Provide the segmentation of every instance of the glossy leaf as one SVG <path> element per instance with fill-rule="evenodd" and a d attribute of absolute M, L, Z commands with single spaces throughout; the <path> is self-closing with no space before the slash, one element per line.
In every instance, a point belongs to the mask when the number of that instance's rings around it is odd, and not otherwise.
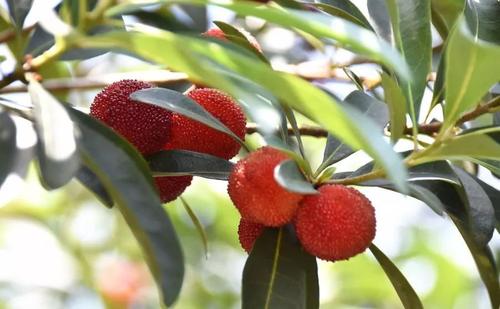
<path fill-rule="evenodd" d="M 185 72 L 196 80 L 202 80 L 206 84 L 224 90 L 238 99 L 240 92 L 225 76 L 213 73 L 213 65 L 215 61 L 236 73 L 244 75 L 250 80 L 259 84 L 287 105 L 320 124 L 331 133 L 340 138 L 352 148 L 365 150 L 369 155 L 373 156 L 388 173 L 388 177 L 397 184 L 401 190 L 405 191 L 405 169 L 399 156 L 395 154 L 390 145 L 384 141 L 375 124 L 368 118 L 352 108 L 342 108 L 325 93 L 300 78 L 271 70 L 267 65 L 231 50 L 221 49 L 219 45 L 194 38 L 190 38 L 168 32 L 156 31 L 148 34 L 135 32 L 127 33 L 115 33 L 94 38 L 81 43 L 94 46 L 113 46 L 131 50 L 148 59 L 167 65 L 176 70 Z M 200 56 L 212 59 L 213 62 L 208 62 Z M 159 51 L 155 46 L 163 46 Z"/>
<path fill-rule="evenodd" d="M 393 41 L 392 32 L 389 14 L 386 2 L 385 0 L 370 0 L 366 2 L 369 14 L 375 26 L 374 28 L 379 36 L 384 39 L 389 43 Z"/>
<path fill-rule="evenodd" d="M 298 167 L 296 163 L 292 160 L 285 160 L 275 167 L 274 172 L 274 177 L 278 184 L 290 192 L 294 192 L 304 194 L 318 194 L 313 185 L 308 181 Z"/>
<path fill-rule="evenodd" d="M 16 25 L 18 29 L 22 29 L 24 24 L 25 19 L 29 12 L 32 6 L 33 0 L 7 0 L 7 3 L 10 15 L 12 19 Z"/>
<path fill-rule="evenodd" d="M 500 45 L 495 45 L 478 39 L 474 31 L 467 26 L 467 22 L 462 17 L 458 22 L 448 41 L 446 51 L 445 96 L 446 104 L 444 110 L 445 114 L 443 130 L 447 130 L 465 112 L 473 108 L 487 92 L 490 87 L 500 79 Z M 479 27 L 483 21 L 476 19 L 476 27 Z"/>
<path fill-rule="evenodd" d="M 312 3 L 313 6 L 320 9 L 325 12 L 334 16 L 338 16 L 361 26 L 370 30 L 373 30 L 369 22 L 359 9 L 355 5 L 349 1 L 343 0 L 317 0 L 317 3 Z"/>
<path fill-rule="evenodd" d="M 193 100 L 179 92 L 164 88 L 150 88 L 137 91 L 131 94 L 130 97 L 133 100 L 155 105 L 179 114 L 204 124 L 214 129 L 227 134 L 233 138 L 241 144 L 244 144 L 239 137 L 229 129 L 217 118 L 207 111 L 199 104 Z"/>
<path fill-rule="evenodd" d="M 387 4 L 390 14 L 395 43 L 410 67 L 413 74 L 413 79 L 407 82 L 403 80 L 400 82 L 406 98 L 407 106 L 408 111 L 414 124 L 418 123 L 421 103 L 427 80 L 427 76 L 431 67 L 431 39 L 430 16 L 430 0 L 388 0 Z"/>
<path fill-rule="evenodd" d="M 110 195 L 96 174 L 92 170 L 85 166 L 81 166 L 77 172 L 75 176 L 78 181 L 84 186 L 88 189 L 100 200 L 102 204 L 109 208 L 112 208 L 114 203 Z"/>
<path fill-rule="evenodd" d="M 448 35 L 460 14 L 463 10 L 465 2 L 464 0 L 431 0 L 431 5 L 432 21 L 437 30 L 443 39 L 444 41 L 448 36 Z"/>
<path fill-rule="evenodd" d="M 424 308 L 418 296 L 408 281 L 397 267 L 379 248 L 373 244 L 369 247 L 372 254 L 373 254 L 391 282 L 397 293 L 405 309 L 415 309 Z"/>
<path fill-rule="evenodd" d="M 238 14 L 249 16 L 254 16 L 263 19 L 281 26 L 295 28 L 320 38 L 326 38 L 335 40 L 338 44 L 355 52 L 380 62 L 395 70 L 404 79 L 410 79 L 410 72 L 407 65 L 400 55 L 387 43 L 378 39 L 372 32 L 356 25 L 336 17 L 320 13 L 302 11 L 268 6 L 262 7 L 246 1 L 238 2 L 226 2 L 211 0 L 178 0 L 174 1 L 168 0 L 161 0 L 157 1 L 147 1 L 135 4 L 125 4 L 116 6 L 108 10 L 106 14 L 110 16 L 123 14 L 137 9 L 152 3 L 189 3 L 197 5 L 206 5 L 211 4 L 231 10 Z"/>
<path fill-rule="evenodd" d="M 280 229 L 266 229 L 256 242 L 248 258 L 243 271 L 242 294 L 242 309 L 248 309 L 261 308 L 270 309 L 274 308 L 315 309 L 319 308 L 319 292 L 316 259 L 303 250 L 295 237 L 287 226 Z"/>
<path fill-rule="evenodd" d="M 406 99 L 402 91 L 395 78 L 390 76 L 386 73 L 382 71 L 381 76 L 382 82 L 382 86 L 384 90 L 384 95 L 385 101 L 389 107 L 390 123 L 391 141 L 394 143 L 402 137 L 404 130 L 406 126 L 406 106 L 407 108 Z"/>
<path fill-rule="evenodd" d="M 152 173 L 156 176 L 164 176 L 191 175 L 214 179 L 227 180 L 234 164 L 224 159 L 212 155 L 179 149 L 180 150 L 171 150 L 161 151 L 147 157 L 147 160 Z"/>
<path fill-rule="evenodd" d="M 500 233 L 500 191 L 476 177 L 472 176 L 474 179 L 482 188 L 487 195 L 491 202 L 494 209 L 496 221 L 496 228 L 499 233 Z"/>
<path fill-rule="evenodd" d="M 15 124 L 7 112 L 0 112 L 0 187 L 6 178 L 12 171 L 12 166 L 14 163 L 18 154 L 18 150 L 16 144 L 16 132 L 17 132 Z"/>
<path fill-rule="evenodd" d="M 28 90 L 31 96 L 35 121 L 35 126 L 39 141 L 37 145 L 37 151 L 39 166 L 44 186 L 49 189 L 56 189 L 68 183 L 74 176 L 79 168 L 80 160 L 77 150 L 77 138 L 79 133 L 77 128 L 71 119 L 63 105 L 59 102 L 35 80 L 30 80 Z"/>
<path fill-rule="evenodd" d="M 436 161 L 427 163 L 414 166 L 409 169 L 409 181 L 428 180 L 439 180 L 459 185 L 460 182 L 456 174 L 453 170 L 450 164 L 446 161 Z"/>
<path fill-rule="evenodd" d="M 467 0 L 466 2 L 465 17 L 470 29 L 476 29 L 477 37 L 482 40 L 495 44 L 500 44 L 500 3 L 496 0 Z M 479 24 L 477 24 L 477 20 L 479 20 Z"/>
<path fill-rule="evenodd" d="M 112 197 L 141 246 L 147 263 L 160 289 L 163 302 L 168 306 L 174 303 L 181 289 L 184 273 L 184 260 L 179 241 L 170 220 L 159 199 L 146 163 L 140 154 L 127 142 L 103 124 L 87 115 L 73 109 L 68 109 L 74 119 L 80 126 L 82 133 L 82 138 L 79 144 L 79 150 L 86 164 L 98 177 Z"/>

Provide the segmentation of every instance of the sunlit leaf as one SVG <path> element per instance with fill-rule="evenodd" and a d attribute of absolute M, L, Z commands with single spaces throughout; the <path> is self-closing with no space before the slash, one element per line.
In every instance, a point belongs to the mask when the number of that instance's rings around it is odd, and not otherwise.
<path fill-rule="evenodd" d="M 391 140 L 393 143 L 402 137 L 404 130 L 406 126 L 406 99 L 400 87 L 395 79 L 387 74 L 384 71 L 381 75 L 382 81 L 382 86 L 384 90 L 384 95 L 385 101 L 389 107 Z"/>
<path fill-rule="evenodd" d="M 465 17 L 470 29 L 477 29 L 476 33 L 478 38 L 485 41 L 496 44 L 500 44 L 500 5 L 498 0 L 468 0 L 466 1 Z"/>
<path fill-rule="evenodd" d="M 373 30 L 369 22 L 361 12 L 354 4 L 349 1 L 341 0 L 318 0 L 316 3 L 309 4 L 320 9 L 325 12 L 329 14 L 343 18 L 357 24 L 370 30 Z"/>
<path fill-rule="evenodd" d="M 444 41 L 445 40 L 463 9 L 466 1 L 462 0 L 431 0 L 431 4 L 432 20 L 434 25 Z"/>

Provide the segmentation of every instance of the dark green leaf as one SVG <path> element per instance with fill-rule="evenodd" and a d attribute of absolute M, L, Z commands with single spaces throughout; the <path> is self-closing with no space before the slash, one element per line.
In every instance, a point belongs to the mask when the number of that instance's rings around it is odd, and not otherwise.
<path fill-rule="evenodd" d="M 392 37 L 392 33 L 390 19 L 388 10 L 387 5 L 385 0 L 368 0 L 367 3 L 368 11 L 371 18 L 375 25 L 375 29 L 377 33 L 380 37 L 384 39 L 388 42 L 392 42 L 393 41 Z"/>
<path fill-rule="evenodd" d="M 169 306 L 176 300 L 182 285 L 184 273 L 184 262 L 180 244 L 170 220 L 163 208 L 156 191 L 146 163 L 139 153 L 127 142 L 103 124 L 87 115 L 73 109 L 68 109 L 74 120 L 78 123 L 82 133 L 79 149 L 85 163 L 96 175 L 111 195 L 141 246 L 150 269 L 161 290 L 163 302 Z"/>
<path fill-rule="evenodd" d="M 104 186 L 101 182 L 96 174 L 92 172 L 89 168 L 85 166 L 81 166 L 75 176 L 77 180 L 94 194 L 106 207 L 111 208 L 113 207 L 113 200 Z"/>
<path fill-rule="evenodd" d="M 24 24 L 25 19 L 29 12 L 31 8 L 33 1 L 34 0 L 7 0 L 7 3 L 10 15 L 12 19 L 16 25 L 18 29 L 22 29 Z"/>
<path fill-rule="evenodd" d="M 437 196 L 431 191 L 419 185 L 412 183 L 409 184 L 410 191 L 409 195 L 421 201 L 431 208 L 435 213 L 441 216 L 444 214 L 445 207 Z"/>
<path fill-rule="evenodd" d="M 433 94 L 431 105 L 429 108 L 429 113 L 437 104 L 442 103 L 445 97 L 444 81 L 446 69 L 445 68 L 446 63 L 445 59 L 446 58 L 442 55 L 439 61 L 439 63 L 437 71 L 436 79 L 434 83 Z"/>
<path fill-rule="evenodd" d="M 18 151 L 16 144 L 16 127 L 14 122 L 11 118 L 7 112 L 0 112 L 0 186 L 2 185 L 7 176 L 11 173 L 13 165 L 17 157 Z"/>
<path fill-rule="evenodd" d="M 304 194 L 318 194 L 313 185 L 306 179 L 304 175 L 300 170 L 295 161 L 291 160 L 285 160 L 275 167 L 274 172 L 274 177 L 278 184 L 290 192 L 294 192 Z"/>
<path fill-rule="evenodd" d="M 433 23 L 439 33 L 444 41 L 448 36 L 448 35 L 464 7 L 465 1 L 463 0 L 431 0 L 432 18 Z"/>
<path fill-rule="evenodd" d="M 196 229 L 197 230 L 204 248 L 205 254 L 205 255 L 208 259 L 208 238 L 204 228 L 202 224 L 194 212 L 185 199 L 181 196 L 180 197 L 181 203 L 182 203 L 187 213 Z"/>
<path fill-rule="evenodd" d="M 239 45 L 255 54 L 259 59 L 268 64 L 270 64 L 266 57 L 262 53 L 262 52 L 257 49 L 241 31 L 229 24 L 225 23 L 221 21 L 214 21 L 215 24 L 224 32 L 226 39 L 238 45 Z"/>
<path fill-rule="evenodd" d="M 475 33 L 479 39 L 490 42 L 494 44 L 500 44 L 500 2 L 497 0 L 467 0 L 466 2 L 465 17 L 469 27 L 473 33 Z"/>
<path fill-rule="evenodd" d="M 358 91 L 362 91 L 364 90 L 362 81 L 352 70 L 347 67 L 343 67 L 342 69 L 349 79 L 355 84 L 358 89 Z"/>
<path fill-rule="evenodd" d="M 167 150 L 165 151 L 161 151 L 149 156 L 146 158 L 153 175 L 158 176 L 167 176 L 190 175 L 223 180 L 227 180 L 234 164 L 224 159 L 208 154 L 184 150 Z"/>
<path fill-rule="evenodd" d="M 243 270 L 242 297 L 242 309 L 249 309 L 262 308 L 269 309 L 277 308 L 302 309 L 319 309 L 319 292 L 316 259 L 304 251 L 291 231 L 286 226 L 279 229 L 266 229 L 256 242 Z"/>
<path fill-rule="evenodd" d="M 418 122 L 421 103 L 427 80 L 427 76 L 431 68 L 431 56 L 432 52 L 431 43 L 430 10 L 430 0 L 389 0 L 387 3 L 389 9 L 394 36 L 395 43 L 413 72 L 413 79 L 409 81 L 400 81 L 407 101 L 407 109 L 415 126 Z"/>
<path fill-rule="evenodd" d="M 370 30 L 373 30 L 369 22 L 357 7 L 349 1 L 343 0 L 318 0 L 317 3 L 312 3 L 313 6 L 316 7 L 329 14 L 343 18 L 359 25 Z"/>
<path fill-rule="evenodd" d="M 500 231 L 500 191 L 491 186 L 480 179 L 476 177 L 472 176 L 477 183 L 481 186 L 484 191 L 488 196 L 491 202 L 495 212 L 496 224 L 496 228 L 499 233 Z"/>
<path fill-rule="evenodd" d="M 448 182 L 459 185 L 460 181 L 450 165 L 447 161 L 433 161 L 435 162 L 426 163 L 415 166 L 409 169 L 409 181 L 428 180 L 439 180 Z"/>
<path fill-rule="evenodd" d="M 493 125 L 500 126 L 500 112 L 496 112 L 495 114 L 494 112 L 493 121 Z"/>
<path fill-rule="evenodd" d="M 471 109 L 477 105 L 493 84 L 497 83 L 500 79 L 500 45 L 496 45 L 477 39 L 475 32 L 471 32 L 463 16 L 457 23 L 447 43 L 445 59 L 446 60 L 445 87 L 445 116 L 442 130 L 448 130 L 464 112 Z M 481 28 L 482 20 L 476 20 L 476 25 L 475 29 Z"/>
<path fill-rule="evenodd" d="M 39 141 L 37 145 L 37 151 L 39 166 L 42 178 L 42 182 L 46 188 L 51 189 L 59 188 L 67 183 L 73 178 L 80 166 L 80 159 L 77 150 L 77 145 L 78 129 L 72 121 L 63 105 L 59 102 L 37 82 L 31 79 L 28 88 L 32 99 L 36 130 Z"/>
<path fill-rule="evenodd" d="M 424 308 L 418 296 L 407 280 L 401 272 L 397 267 L 382 251 L 373 244 L 370 246 L 370 250 L 377 260 L 383 269 L 396 291 L 405 309 L 417 309 Z"/>
<path fill-rule="evenodd" d="M 223 124 L 222 122 L 207 111 L 199 104 L 181 93 L 165 88 L 150 88 L 137 91 L 131 94 L 130 98 L 134 100 L 158 106 L 179 114 L 204 124 L 214 129 L 227 134 L 232 137 L 241 144 L 243 144 L 240 138 Z"/>

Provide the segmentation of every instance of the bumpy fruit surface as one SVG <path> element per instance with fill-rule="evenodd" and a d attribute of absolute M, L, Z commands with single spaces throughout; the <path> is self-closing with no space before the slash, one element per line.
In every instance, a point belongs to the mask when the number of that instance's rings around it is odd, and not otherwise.
<path fill-rule="evenodd" d="M 217 28 L 212 28 L 202 34 L 203 36 L 216 38 L 224 41 L 228 41 L 224 33 L 221 29 Z M 243 29 L 238 29 L 245 37 L 248 41 L 254 48 L 260 52 L 262 52 L 262 49 L 260 45 L 254 36 L 247 31 Z"/>
<path fill-rule="evenodd" d="M 245 219 L 241 218 L 238 228 L 238 234 L 240 243 L 243 249 L 248 253 L 251 251 L 257 238 L 261 235 L 265 228 L 262 224 L 255 223 Z"/>
<path fill-rule="evenodd" d="M 375 236 L 376 226 L 375 211 L 370 201 L 361 193 L 355 189 L 339 185 L 325 185 L 320 187 L 318 195 L 310 195 L 304 198 L 297 212 L 295 220 L 295 227 L 297 236 L 305 250 L 311 254 L 328 261 L 344 260 L 364 251 L 371 243 Z"/>
<path fill-rule="evenodd" d="M 262 224 L 266 226 L 280 226 L 289 222 L 293 217 L 303 196 L 299 194 L 287 191 L 276 182 L 274 178 L 274 168 L 282 161 L 289 158 L 285 153 L 270 147 L 263 147 L 247 156 L 236 164 L 229 177 L 228 192 L 231 199 L 239 211 L 242 217 L 253 222 Z"/>
<path fill-rule="evenodd" d="M 205 153 L 227 159 L 234 157 L 242 146 L 231 137 L 226 134 L 211 128 L 201 123 L 178 114 L 174 114 L 172 118 L 172 123 L 171 136 L 164 149 L 181 149 Z M 188 93 L 188 97 L 192 99 L 198 103 L 239 137 L 244 140 L 246 129 L 246 119 L 244 114 L 238 104 L 229 96 L 218 90 L 210 88 L 200 88 L 192 90 Z"/>
<path fill-rule="evenodd" d="M 166 176 L 164 177 L 155 177 L 155 183 L 159 193 L 160 199 L 162 203 L 166 203 L 174 200 L 183 193 L 186 188 L 190 185 L 193 177 L 191 176 Z"/>
<path fill-rule="evenodd" d="M 144 103 L 138 102 L 130 99 L 129 95 L 138 90 L 152 87 L 151 84 L 135 80 L 121 80 L 110 85 L 105 88 L 95 97 L 90 109 L 90 115 L 103 122 L 112 128 L 126 139 L 138 149 L 143 154 L 149 154 L 160 151 L 170 137 L 171 119 L 172 113 L 162 108 Z"/>

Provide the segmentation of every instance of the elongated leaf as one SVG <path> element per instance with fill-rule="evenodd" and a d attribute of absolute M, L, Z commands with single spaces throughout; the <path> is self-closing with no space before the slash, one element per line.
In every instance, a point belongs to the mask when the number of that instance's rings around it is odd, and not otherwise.
<path fill-rule="evenodd" d="M 243 272 L 242 295 L 242 309 L 248 309 L 261 308 L 270 309 L 274 308 L 315 309 L 319 308 L 319 292 L 316 259 L 303 250 L 295 237 L 291 234 L 290 229 L 284 227 L 279 230 L 273 229 L 266 229 L 256 242 L 245 265 Z"/>
<path fill-rule="evenodd" d="M 432 18 L 433 23 L 436 28 L 443 39 L 444 42 L 448 36 L 448 35 L 464 7 L 465 1 L 463 0 L 431 0 Z"/>
<path fill-rule="evenodd" d="M 388 114 L 387 106 L 376 99 L 360 91 L 357 90 L 350 93 L 344 100 L 344 104 L 355 108 L 365 115 L 372 119 L 378 127 L 382 128 L 385 127 L 389 119 Z M 334 137 L 330 134 L 327 138 L 327 141 L 324 154 L 324 166 L 340 161 L 354 152 L 351 148 L 343 143 L 338 139 Z"/>
<path fill-rule="evenodd" d="M 229 9 L 241 15 L 258 17 L 281 26 L 295 28 L 320 38 L 329 38 L 335 40 L 336 42 L 353 51 L 381 62 L 395 70 L 404 79 L 410 79 L 410 72 L 406 63 L 401 57 L 390 45 L 383 41 L 378 40 L 376 36 L 370 31 L 351 23 L 335 17 L 313 12 L 307 12 L 289 9 L 257 6 L 253 3 L 244 1 L 233 2 L 229 2 L 214 0 L 160 0 L 151 2 L 147 1 L 137 4 L 125 4 L 116 6 L 110 9 L 105 13 L 109 16 L 123 14 L 135 10 L 140 7 L 153 3 L 189 3 L 199 5 L 206 5 L 210 4 Z"/>
<path fill-rule="evenodd" d="M 184 198 L 180 196 L 181 203 L 182 203 L 186 211 L 197 231 L 200 236 L 200 239 L 204 248 L 205 254 L 205 255 L 208 259 L 208 238 L 204 228 L 202 224 L 198 218 L 195 213 Z"/>
<path fill-rule="evenodd" d="M 409 181 L 428 180 L 439 180 L 447 182 L 454 184 L 460 185 L 460 181 L 451 166 L 447 161 L 436 161 L 428 163 L 422 164 L 409 168 Z"/>
<path fill-rule="evenodd" d="M 101 182 L 96 174 L 92 172 L 89 168 L 85 166 L 81 166 L 76 175 L 76 179 L 83 185 L 91 191 L 106 207 L 111 208 L 113 207 L 113 200 L 104 186 Z"/>
<path fill-rule="evenodd" d="M 325 12 L 329 14 L 343 18 L 359 25 L 370 30 L 373 30 L 369 22 L 366 18 L 361 12 L 354 4 L 349 1 L 341 0 L 316 0 L 317 3 L 311 4 L 315 7 L 320 9 Z"/>
<path fill-rule="evenodd" d="M 500 44 L 500 3 L 496 0 L 468 0 L 466 2 L 465 17 L 470 29 L 477 29 L 477 37 L 482 40 L 495 44 Z M 478 20 L 480 24 L 476 24 Z"/>
<path fill-rule="evenodd" d="M 137 91 L 131 94 L 130 97 L 133 100 L 155 105 L 169 110 L 204 124 L 214 129 L 227 134 L 232 137 L 241 144 L 243 144 L 240 138 L 223 124 L 222 122 L 207 111 L 198 103 L 179 92 L 164 88 L 150 88 Z"/>
<path fill-rule="evenodd" d="M 274 177 L 278 184 L 287 190 L 293 192 L 304 194 L 316 194 L 318 193 L 312 184 L 305 177 L 296 164 L 293 160 L 285 160 L 275 167 L 274 172 Z"/>
<path fill-rule="evenodd" d="M 424 308 L 418 296 L 408 281 L 397 267 L 379 248 L 373 244 L 370 246 L 370 250 L 377 260 L 390 280 L 396 291 L 405 309 L 413 309 Z"/>
<path fill-rule="evenodd" d="M 198 176 L 215 179 L 227 180 L 233 167 L 233 163 L 218 157 L 207 154 L 184 150 L 169 150 L 165 151 L 161 151 L 147 157 L 148 164 L 154 176 L 189 175 Z"/>
<path fill-rule="evenodd" d="M 489 170 L 495 175 L 500 175 L 500 160 L 494 161 L 496 160 L 486 160 L 470 158 L 468 159 L 473 162 L 481 165 Z"/>
<path fill-rule="evenodd" d="M 469 213 L 468 208 L 463 199 L 464 195 L 459 193 L 460 189 L 458 187 L 446 182 L 438 181 L 420 181 L 419 184 L 430 190 L 439 197 L 441 201 L 445 206 L 448 213 L 464 239 L 474 259 L 482 280 L 486 287 L 492 304 L 492 308 L 497 308 L 500 304 L 500 288 L 494 259 L 490 249 L 487 245 L 480 245 L 475 240 L 482 237 L 474 236 L 476 228 L 470 225 L 474 224 L 471 220 L 472 216 Z M 477 222 L 477 224 L 482 224 L 482 222 Z"/>
<path fill-rule="evenodd" d="M 18 154 L 18 150 L 16 144 L 16 127 L 14 122 L 8 114 L 7 112 L 0 112 L 0 187 L 6 178 L 12 171 L 12 166 L 14 163 Z"/>
<path fill-rule="evenodd" d="M 421 102 L 426 85 L 427 77 L 431 67 L 431 39 L 430 16 L 430 0 L 389 0 L 387 3 L 389 9 L 394 37 L 396 45 L 411 68 L 413 74 L 413 78 L 410 82 L 401 81 L 407 104 L 407 109 L 415 126 L 418 122 L 418 118 L 420 111 Z"/>
<path fill-rule="evenodd" d="M 222 50 L 219 45 L 194 38 L 190 38 L 168 32 L 156 31 L 148 34 L 134 32 L 130 33 L 117 33 L 95 37 L 81 43 L 90 46 L 113 46 L 131 50 L 146 58 L 168 65 L 174 69 L 188 73 L 195 80 L 202 80 L 205 84 L 222 89 L 238 99 L 240 91 L 226 78 L 213 72 L 213 63 L 204 61 L 201 56 L 207 57 L 261 85 L 280 100 L 304 115 L 320 124 L 331 133 L 340 138 L 351 147 L 357 149 L 361 148 L 376 159 L 387 172 L 390 179 L 396 183 L 400 190 L 405 191 L 405 169 L 400 157 L 396 155 L 389 144 L 384 141 L 375 124 L 368 118 L 352 108 L 343 109 L 325 93 L 299 78 L 286 74 L 273 71 L 269 67 L 257 60 L 251 59 L 231 50 Z M 158 50 L 155 46 L 162 46 L 162 51 Z"/>
<path fill-rule="evenodd" d="M 491 202 L 495 212 L 496 224 L 496 228 L 499 233 L 500 231 L 500 191 L 491 186 L 480 179 L 476 177 L 471 175 L 474 179 L 482 188 L 487 195 Z"/>
<path fill-rule="evenodd" d="M 77 150 L 77 146 L 78 130 L 72 121 L 65 108 L 35 80 L 30 80 L 28 87 L 32 100 L 35 119 L 35 126 L 39 140 L 37 147 L 38 161 L 43 183 L 46 188 L 51 189 L 59 188 L 69 182 L 76 173 L 79 167 L 80 159 Z"/>
<path fill-rule="evenodd" d="M 375 26 L 374 28 L 379 36 L 384 39 L 389 43 L 393 41 L 392 32 L 389 14 L 386 2 L 385 0 L 371 0 L 367 2 L 367 6 L 369 14 Z"/>
<path fill-rule="evenodd" d="M 398 140 L 403 136 L 403 132 L 406 126 L 406 106 L 407 108 L 406 100 L 402 91 L 400 87 L 394 77 L 389 76 L 387 73 L 383 72 L 381 75 L 382 81 L 382 86 L 384 90 L 384 95 L 385 101 L 389 107 L 391 140 L 394 144 Z"/>
<path fill-rule="evenodd" d="M 146 163 L 139 153 L 129 144 L 110 129 L 98 121 L 85 114 L 73 109 L 68 109 L 72 117 L 80 126 L 82 133 L 82 138 L 78 148 L 85 162 L 98 177 L 114 200 L 138 241 L 143 250 L 148 265 L 161 291 L 163 302 L 169 306 L 176 300 L 182 285 L 184 273 L 184 265 L 183 256 L 178 238 L 167 214 L 164 210 L 155 189 Z"/>
<path fill-rule="evenodd" d="M 12 19 L 16 25 L 18 29 L 22 29 L 25 19 L 29 12 L 31 8 L 33 1 L 34 0 L 7 0 L 8 9 Z"/>
<path fill-rule="evenodd" d="M 473 108 L 487 92 L 490 87 L 500 79 L 500 45 L 496 45 L 483 41 L 478 38 L 476 33 L 483 20 L 476 20 L 476 28 L 470 29 L 462 16 L 458 22 L 454 30 L 449 39 L 446 50 L 445 97 L 445 117 L 442 130 L 447 130 L 465 112 Z"/>

